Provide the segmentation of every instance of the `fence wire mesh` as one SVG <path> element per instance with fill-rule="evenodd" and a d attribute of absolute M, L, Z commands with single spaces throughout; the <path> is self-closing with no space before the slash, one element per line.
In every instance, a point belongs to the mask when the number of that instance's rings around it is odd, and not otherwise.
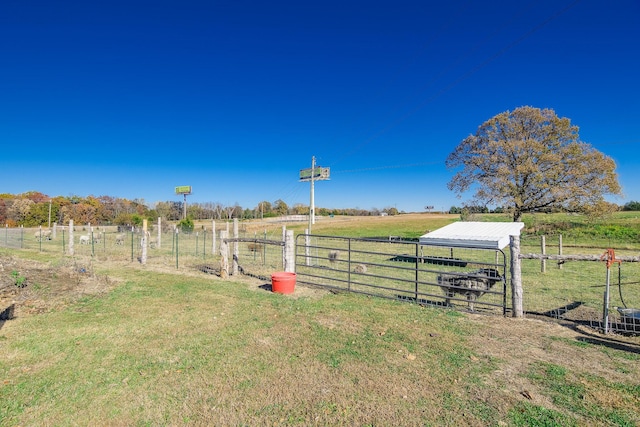
<path fill-rule="evenodd" d="M 597 260 L 551 260 L 521 259 L 525 314 L 532 316 L 545 316 L 582 323 L 598 329 L 608 329 L 621 332 L 640 332 L 640 321 L 627 315 L 630 308 L 640 308 L 640 262 L 626 262 L 614 263 L 607 268 L 605 252 L 610 248 L 614 248 L 616 257 L 622 259 L 637 256 L 639 250 L 631 248 L 627 244 L 621 245 L 617 249 L 611 240 L 594 241 L 593 246 L 577 245 L 563 238 L 561 251 L 559 236 L 545 238 L 545 254 L 582 255 Z M 521 238 L 521 253 L 542 253 L 542 245 L 540 237 Z M 609 282 L 608 305 L 608 316 L 605 315 L 607 282 Z"/>
<path fill-rule="evenodd" d="M 597 328 L 623 332 L 640 333 L 640 262 L 613 263 L 607 272 L 606 262 L 598 259 L 609 248 L 614 248 L 617 258 L 636 257 L 640 249 L 627 243 L 619 244 L 610 239 L 593 240 L 589 247 L 559 236 L 545 236 L 544 247 L 540 236 L 522 236 L 521 241 L 521 254 L 580 255 L 591 256 L 596 261 L 521 259 L 525 316 L 542 316 L 582 323 Z M 339 289 L 348 287 L 352 290 L 390 298 L 406 298 L 443 305 L 446 299 L 438 282 L 438 274 L 465 272 L 484 268 L 497 268 L 503 277 L 508 274 L 494 252 L 462 248 L 420 247 L 414 242 L 384 241 L 365 239 L 350 239 L 328 236 L 312 237 L 309 243 L 301 242 L 298 235 L 296 247 L 296 269 L 301 281 Z M 220 237 L 206 229 L 186 234 L 173 231 L 158 233 L 152 230 L 148 235 L 147 263 L 176 269 L 190 268 L 214 274 L 220 270 Z M 115 227 L 89 227 L 77 226 L 74 232 L 74 256 L 121 261 L 140 262 L 143 254 L 141 231 L 120 231 Z M 280 230 L 261 233 L 240 232 L 239 237 L 246 240 L 229 244 L 241 273 L 268 281 L 272 272 L 284 270 L 283 249 L 277 243 L 283 240 Z M 43 228 L 5 228 L 0 233 L 0 246 L 13 249 L 26 249 L 69 256 L 70 247 L 68 227 L 59 227 L 54 234 Z M 487 291 L 479 300 L 478 306 L 488 310 L 501 305 L 503 300 L 510 302 L 510 286 L 506 286 L 506 293 Z M 466 306 L 466 297 L 456 294 L 450 300 L 455 305 Z M 605 312 L 607 279 L 609 283 L 608 313 Z M 508 267 L 510 254 L 507 250 L 504 262 Z M 422 257 L 429 258 L 428 262 L 415 262 Z"/>

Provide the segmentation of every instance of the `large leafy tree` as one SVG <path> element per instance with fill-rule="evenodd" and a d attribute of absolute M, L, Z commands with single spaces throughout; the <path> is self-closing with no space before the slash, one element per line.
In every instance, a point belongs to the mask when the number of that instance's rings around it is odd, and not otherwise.
<path fill-rule="evenodd" d="M 526 106 L 499 114 L 482 124 L 475 133 L 464 139 L 446 159 L 447 168 L 460 169 L 448 184 L 449 189 L 461 194 L 470 191 L 475 191 L 474 204 L 502 206 L 512 214 L 514 221 L 519 221 L 523 213 L 539 210 L 562 209 L 573 211 L 586 211 L 602 203 L 605 195 L 620 195 L 621 191 L 616 172 L 615 161 L 579 139 L 578 127 L 572 124 L 568 118 L 559 118 L 552 109 L 542 109 Z"/>
<path fill-rule="evenodd" d="M 279 199 L 274 202 L 273 209 L 277 215 L 287 215 L 289 210 L 289 208 L 287 204 L 281 199 Z"/>

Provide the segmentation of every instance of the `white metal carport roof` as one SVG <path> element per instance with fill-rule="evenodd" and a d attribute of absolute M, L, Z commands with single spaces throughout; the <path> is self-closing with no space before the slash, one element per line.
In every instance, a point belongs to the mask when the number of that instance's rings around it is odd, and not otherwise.
<path fill-rule="evenodd" d="M 510 236 L 520 236 L 520 230 L 524 227 L 524 223 L 520 222 L 455 222 L 439 229 L 420 236 L 419 241 L 420 245 L 433 245 L 451 247 L 460 247 L 490 249 L 502 249 L 510 244 Z"/>

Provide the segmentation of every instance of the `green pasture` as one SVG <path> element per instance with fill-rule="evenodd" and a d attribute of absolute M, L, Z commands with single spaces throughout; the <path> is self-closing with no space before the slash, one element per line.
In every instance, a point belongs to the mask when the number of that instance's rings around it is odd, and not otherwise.
<path fill-rule="evenodd" d="M 541 355 L 513 364 L 502 338 L 485 333 L 485 322 L 502 322 L 507 329 L 509 319 L 481 316 L 473 320 L 463 313 L 349 294 L 318 293 L 295 297 L 274 294 L 246 282 L 193 275 L 154 272 L 144 268 L 113 264 L 108 267 L 95 266 L 95 275 L 119 282 L 107 295 L 81 298 L 65 309 L 5 322 L 0 330 L 0 425 L 272 425 L 295 426 L 322 425 L 509 425 L 635 425 L 640 422 L 639 365 L 638 341 L 614 347 L 567 339 L 561 330 L 552 329 L 532 345 L 541 352 L 556 351 L 547 357 L 555 362 L 540 363 Z M 583 365 L 565 364 L 577 357 L 604 361 L 609 365 L 593 372 Z M 49 255 L 31 251 L 18 254 L 55 264 Z M 534 394 L 534 401 L 522 396 L 524 391 Z M 506 369 L 512 370 L 514 377 L 503 377 Z M 19 256 L 15 252 L 1 251 L 3 255 Z M 524 388 L 513 389 L 511 384 L 522 383 Z M 525 331 L 541 326 L 534 322 Z"/>
<path fill-rule="evenodd" d="M 34 425 L 198 425 L 349 426 L 436 425 L 506 426 L 557 425 L 629 426 L 640 425 L 640 342 L 637 337 L 605 336 L 594 330 L 571 329 L 544 321 L 475 315 L 360 295 L 299 289 L 292 296 L 270 293 L 262 281 L 236 277 L 226 280 L 192 269 L 199 262 L 215 262 L 215 254 L 200 251 L 201 239 L 178 240 L 178 252 L 184 246 L 188 262 L 175 265 L 175 249 L 165 237 L 146 267 L 130 259 L 131 247 L 106 246 L 110 251 L 90 253 L 84 246 L 70 259 L 57 241 L 44 242 L 22 249 L 0 249 L 0 256 L 35 260 L 51 268 L 71 260 L 90 265 L 95 278 L 114 284 L 109 293 L 77 298 L 63 308 L 0 323 L 0 426 Z M 549 262 L 542 274 L 539 260 L 522 262 L 526 301 L 547 288 L 554 303 L 575 299 L 567 291 L 601 285 L 606 270 L 601 262 L 565 263 L 562 268 Z M 312 232 L 325 235 L 416 237 L 457 219 L 453 216 L 431 220 L 427 214 L 378 220 L 319 220 Z M 260 223 L 255 231 L 247 226 L 244 233 L 279 236 L 281 224 L 270 228 Z M 601 253 L 603 248 L 586 249 L 591 239 L 583 237 L 575 250 Z M 626 284 L 625 299 L 637 301 L 637 285 Z M 624 281 L 635 281 L 631 263 L 622 264 Z M 634 218 L 625 216 L 616 227 L 635 229 Z M 523 241 L 531 236 L 531 252 L 536 248 L 539 236 L 533 232 L 524 234 Z M 246 251 L 240 257 L 255 256 L 260 263 L 257 252 Z M 0 274 L 11 281 L 11 271 L 4 269 Z M 619 244 L 638 245 L 631 237 Z M 594 288 L 593 305 L 602 289 Z"/>
<path fill-rule="evenodd" d="M 567 214 L 530 214 L 523 217 L 525 225 L 521 238 L 521 253 L 542 253 L 541 242 L 544 235 L 546 254 L 559 254 L 561 238 L 563 254 L 600 256 L 609 248 L 613 248 L 619 257 L 636 257 L 640 251 L 640 214 L 635 212 L 619 212 L 614 215 L 597 221 L 583 215 Z M 579 304 L 595 319 L 601 317 L 607 273 L 605 262 L 571 261 L 562 264 L 548 259 L 543 274 L 541 261 L 523 259 L 522 266 L 525 311 L 543 313 L 563 306 Z M 386 238 L 390 236 L 412 239 L 460 219 L 457 215 L 412 214 L 390 217 L 320 217 L 312 227 L 312 234 L 330 236 Z M 189 234 L 161 233 L 161 245 L 147 249 L 147 262 L 151 265 L 160 265 L 176 269 L 194 269 L 204 266 L 219 267 L 219 231 L 229 229 L 233 234 L 233 224 L 217 221 L 214 236 L 211 220 L 196 224 L 194 232 Z M 142 254 L 139 234 L 127 233 L 122 245 L 115 245 L 116 230 L 107 228 L 104 238 L 98 243 L 87 245 L 78 244 L 79 236 L 88 232 L 77 228 L 74 249 L 77 256 L 87 256 L 97 260 L 114 260 L 137 263 Z M 615 263 L 610 270 L 610 307 L 640 307 L 640 262 Z M 246 273 L 261 277 L 269 277 L 272 272 L 283 269 L 281 246 L 261 245 L 257 248 L 241 242 L 238 246 L 238 262 Z M 283 223 L 268 221 L 239 222 L 240 237 L 275 240 L 282 239 L 282 228 L 292 229 L 297 234 L 306 232 L 309 223 Z M 404 285 L 402 281 L 405 276 L 410 281 L 415 279 L 414 269 L 410 267 L 405 271 L 396 263 L 388 261 L 394 256 L 368 256 L 365 247 L 354 263 L 388 264 L 391 271 L 391 283 L 382 278 L 360 277 L 368 282 L 382 286 L 401 289 L 410 288 L 410 284 Z M 69 250 L 68 234 L 59 233 L 55 240 L 38 242 L 33 237 L 34 230 L 23 231 L 23 248 L 61 255 Z M 507 215 L 483 214 L 472 216 L 471 221 L 510 221 Z M 335 271 L 337 281 L 346 280 L 345 264 L 340 261 Z M 313 255 L 318 262 L 327 264 L 326 251 L 316 249 Z M 421 280 L 435 283 L 435 274 L 425 272 Z M 150 238 L 157 241 L 157 232 L 151 228 Z M 414 251 L 395 248 L 400 254 Z M 510 254 L 507 247 L 506 252 L 508 267 Z M 0 241 L 4 238 L 0 229 Z M 434 288 L 433 293 L 438 294 L 439 290 Z"/>

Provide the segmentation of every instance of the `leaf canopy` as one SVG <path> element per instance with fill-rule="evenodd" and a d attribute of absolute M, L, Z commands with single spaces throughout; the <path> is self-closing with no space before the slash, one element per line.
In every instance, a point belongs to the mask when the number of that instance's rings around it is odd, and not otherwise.
<path fill-rule="evenodd" d="M 572 211 L 587 211 L 592 207 L 602 203 L 605 195 L 621 195 L 621 189 L 619 184 L 614 160 L 579 139 L 578 127 L 572 124 L 568 118 L 559 118 L 552 109 L 542 109 L 526 106 L 501 113 L 483 123 L 474 134 L 464 139 L 447 158 L 446 164 L 449 169 L 460 169 L 448 184 L 448 188 L 460 195 L 471 190 L 475 191 L 475 203 L 501 206 L 512 213 L 514 221 L 518 221 L 523 213 L 540 210 L 561 209 Z"/>

